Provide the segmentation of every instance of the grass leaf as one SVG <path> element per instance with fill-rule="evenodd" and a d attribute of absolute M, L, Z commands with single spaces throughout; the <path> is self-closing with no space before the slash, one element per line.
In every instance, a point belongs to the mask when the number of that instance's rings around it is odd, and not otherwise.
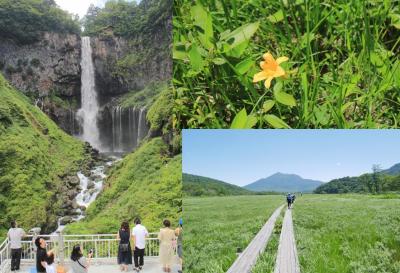
<path fill-rule="evenodd" d="M 265 116 L 265 120 L 274 128 L 280 129 L 285 128 L 289 128 L 291 127 L 282 120 L 276 116 L 271 114 Z"/>

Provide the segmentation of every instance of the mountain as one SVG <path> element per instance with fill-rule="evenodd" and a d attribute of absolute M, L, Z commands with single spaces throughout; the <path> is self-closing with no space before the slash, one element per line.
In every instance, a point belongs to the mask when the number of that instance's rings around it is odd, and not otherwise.
<path fill-rule="evenodd" d="M 394 165 L 388 169 L 381 171 L 384 173 L 390 175 L 396 175 L 400 174 L 400 163 L 398 163 Z"/>
<path fill-rule="evenodd" d="M 248 190 L 242 188 L 238 186 L 234 185 L 218 180 L 206 177 L 183 173 L 182 177 L 183 187 L 183 194 L 187 196 L 213 196 L 236 195 L 242 195 L 255 194 Z"/>
<path fill-rule="evenodd" d="M 298 175 L 292 174 L 286 174 L 278 172 L 266 178 L 260 179 L 256 181 L 245 186 L 244 188 L 249 190 L 256 191 L 265 191 L 288 192 L 310 192 L 322 184 L 323 182 L 315 180 L 308 179 L 304 179 Z"/>

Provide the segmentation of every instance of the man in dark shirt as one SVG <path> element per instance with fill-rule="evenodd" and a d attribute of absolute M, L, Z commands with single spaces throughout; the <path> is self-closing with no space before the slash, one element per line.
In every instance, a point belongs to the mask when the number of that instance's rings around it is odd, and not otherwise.
<path fill-rule="evenodd" d="M 35 241 L 35 244 L 37 248 L 36 267 L 38 273 L 45 273 L 46 271 L 45 267 L 48 258 L 46 248 L 46 242 L 42 237 L 38 237 Z"/>

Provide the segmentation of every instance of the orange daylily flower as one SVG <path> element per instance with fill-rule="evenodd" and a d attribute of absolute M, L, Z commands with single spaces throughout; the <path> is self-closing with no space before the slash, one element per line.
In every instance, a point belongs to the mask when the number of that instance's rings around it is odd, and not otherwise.
<path fill-rule="evenodd" d="M 260 81 L 265 80 L 264 84 L 266 88 L 270 88 L 271 82 L 273 78 L 282 77 L 286 75 L 286 73 L 282 67 L 279 65 L 283 62 L 287 61 L 289 57 L 282 56 L 284 57 L 280 57 L 275 60 L 272 55 L 268 52 L 263 55 L 263 57 L 265 61 L 261 61 L 260 64 L 262 71 L 254 75 L 253 79 L 253 83 L 259 82 Z"/>

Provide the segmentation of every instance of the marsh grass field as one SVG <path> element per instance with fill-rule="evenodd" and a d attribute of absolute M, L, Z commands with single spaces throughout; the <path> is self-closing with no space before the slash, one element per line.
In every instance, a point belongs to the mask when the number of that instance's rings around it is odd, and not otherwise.
<path fill-rule="evenodd" d="M 400 4 L 399 0 L 368 0 L 362 1 L 334 0 L 233 0 L 229 1 L 219 0 L 174 0 L 173 36 L 174 44 L 173 54 L 174 62 L 175 124 L 178 128 L 352 128 L 398 128 L 400 119 Z M 254 76 L 262 71 L 267 73 L 263 76 Z M 266 58 L 262 56 L 267 52 L 271 54 Z"/>
<path fill-rule="evenodd" d="M 293 218 L 295 235 L 300 264 L 301 272 L 314 273 L 400 273 L 400 216 L 399 212 L 400 200 L 400 195 L 320 195 L 308 194 L 297 198 L 293 210 Z M 238 247 L 244 249 L 275 209 L 284 202 L 284 196 L 239 196 L 235 197 L 190 198 L 184 199 L 186 225 L 185 229 L 186 233 L 184 241 L 186 272 L 191 273 L 207 272 L 212 273 L 224 273 L 237 257 L 235 253 Z M 276 223 L 275 229 L 264 253 L 260 257 L 253 271 L 259 273 L 273 272 L 279 240 L 279 236 L 283 214 L 282 212 Z"/>
<path fill-rule="evenodd" d="M 277 207 L 283 203 L 281 196 L 241 196 L 190 198 L 183 198 L 185 226 L 184 253 L 185 265 L 185 272 L 192 273 L 208 272 L 209 273 L 226 272 L 237 256 L 236 253 L 238 248 L 243 250 L 258 232 Z"/>

